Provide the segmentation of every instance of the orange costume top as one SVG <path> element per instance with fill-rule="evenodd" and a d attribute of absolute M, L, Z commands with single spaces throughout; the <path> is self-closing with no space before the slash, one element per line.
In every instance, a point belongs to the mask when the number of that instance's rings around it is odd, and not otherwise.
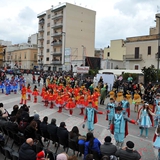
<path fill-rule="evenodd" d="M 38 89 L 34 89 L 32 95 L 37 96 L 39 95 L 39 93 Z"/>
<path fill-rule="evenodd" d="M 127 101 L 131 104 L 132 104 L 132 98 L 131 94 L 126 94 Z"/>
<path fill-rule="evenodd" d="M 21 94 L 24 95 L 26 94 L 27 90 L 28 89 L 24 86 L 23 88 L 22 86 Z"/>
<path fill-rule="evenodd" d="M 70 97 L 66 105 L 66 109 L 71 109 L 75 108 L 76 105 L 75 104 L 74 100 L 71 98 Z"/>
<path fill-rule="evenodd" d="M 29 87 L 31 86 L 27 87 L 27 93 L 32 93 L 31 87 Z"/>

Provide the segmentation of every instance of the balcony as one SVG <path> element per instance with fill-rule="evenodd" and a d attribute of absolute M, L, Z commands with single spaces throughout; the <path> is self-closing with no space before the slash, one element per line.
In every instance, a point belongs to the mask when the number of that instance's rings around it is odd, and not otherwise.
<path fill-rule="evenodd" d="M 51 55 L 56 56 L 61 56 L 62 55 L 62 51 L 56 51 L 58 52 L 51 51 Z"/>
<path fill-rule="evenodd" d="M 53 42 L 52 41 L 51 46 L 61 46 L 62 44 L 62 42 Z"/>
<path fill-rule="evenodd" d="M 41 25 L 42 25 L 46 22 L 44 20 L 40 20 L 39 23 Z"/>
<path fill-rule="evenodd" d="M 57 32 L 59 33 L 52 33 L 51 36 L 54 37 L 62 36 L 62 32 Z"/>
<path fill-rule="evenodd" d="M 44 37 L 43 36 L 39 36 L 38 39 L 39 40 L 44 40 Z"/>
<path fill-rule="evenodd" d="M 137 56 L 134 54 L 131 54 L 127 55 L 123 55 L 123 59 L 129 61 L 141 61 L 142 59 L 142 54 L 137 55 Z"/>
<path fill-rule="evenodd" d="M 61 65 L 62 63 L 62 61 L 57 61 L 53 60 L 52 62 L 51 60 L 51 64 L 56 65 Z"/>
<path fill-rule="evenodd" d="M 38 48 L 43 48 L 43 47 L 42 43 L 41 45 L 38 45 Z"/>
<path fill-rule="evenodd" d="M 54 15 L 53 14 L 52 19 L 58 19 L 63 17 L 63 13 L 58 13 L 60 14 Z"/>
<path fill-rule="evenodd" d="M 43 61 L 38 60 L 37 63 L 39 64 L 43 64 Z"/>
<path fill-rule="evenodd" d="M 40 56 L 43 56 L 43 52 L 39 53 L 36 55 Z"/>
<path fill-rule="evenodd" d="M 56 29 L 54 28 L 59 28 L 63 26 L 63 25 L 62 21 L 61 23 L 57 23 L 52 25 L 52 29 L 53 28 Z"/>
<path fill-rule="evenodd" d="M 40 28 L 38 31 L 40 32 L 44 32 L 44 28 Z"/>

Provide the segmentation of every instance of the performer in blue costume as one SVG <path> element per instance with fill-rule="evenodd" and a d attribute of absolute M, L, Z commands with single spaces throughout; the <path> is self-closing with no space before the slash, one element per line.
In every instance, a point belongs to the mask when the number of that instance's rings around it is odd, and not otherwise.
<path fill-rule="evenodd" d="M 107 111 L 106 120 L 108 120 L 108 129 L 110 129 L 110 125 L 115 115 L 115 108 L 117 107 L 115 101 L 114 103 L 114 99 L 112 98 L 110 98 L 110 102 L 107 104 L 106 111 Z"/>
<path fill-rule="evenodd" d="M 158 149 L 158 155 L 157 159 L 160 160 L 160 123 L 159 121 L 157 128 L 156 128 L 154 137 L 153 141 L 154 143 L 153 144 L 154 148 Z"/>
<path fill-rule="evenodd" d="M 7 78 L 5 82 L 5 85 L 6 95 L 10 94 L 10 82 L 8 78 Z"/>
<path fill-rule="evenodd" d="M 159 120 L 160 122 L 160 101 L 159 101 L 155 108 L 155 114 L 154 123 L 154 127 L 157 127 L 158 123 Z"/>
<path fill-rule="evenodd" d="M 0 81 L 0 88 L 2 91 L 3 94 L 4 92 L 4 86 L 5 88 L 3 81 Z"/>
<path fill-rule="evenodd" d="M 160 101 L 160 93 L 157 93 L 155 98 L 154 101 L 154 105 L 157 106 L 159 101 Z"/>
<path fill-rule="evenodd" d="M 88 130 L 89 132 L 93 132 L 94 128 L 94 124 L 97 123 L 97 114 L 102 114 L 104 113 L 96 110 L 95 110 L 93 106 L 92 107 L 92 102 L 90 101 L 87 108 L 86 109 L 84 120 L 85 123 L 87 121 Z"/>
<path fill-rule="evenodd" d="M 145 129 L 146 135 L 145 135 L 147 139 L 148 137 L 148 128 L 150 128 L 153 124 L 153 122 L 151 120 L 153 119 L 150 117 L 156 115 L 150 111 L 152 110 L 149 109 L 149 105 L 150 104 L 146 103 L 144 105 L 140 110 L 138 114 L 138 120 L 139 124 L 140 128 L 139 126 L 140 130 L 140 135 L 138 136 L 142 136 L 143 132 L 144 128 Z"/>
<path fill-rule="evenodd" d="M 130 104 L 127 100 L 126 94 L 125 96 L 124 94 L 123 99 L 119 104 L 127 114 L 128 117 L 130 117 Z"/>
<path fill-rule="evenodd" d="M 122 107 L 118 106 L 116 109 L 116 113 L 113 119 L 111 126 L 111 133 L 114 134 L 115 142 L 116 140 L 116 145 L 118 148 L 123 146 L 124 140 L 124 139 L 128 134 L 128 123 L 126 122 L 129 122 L 133 124 L 137 124 L 138 123 L 134 120 L 132 120 L 129 118 L 128 117 L 126 113 L 123 109 Z"/>

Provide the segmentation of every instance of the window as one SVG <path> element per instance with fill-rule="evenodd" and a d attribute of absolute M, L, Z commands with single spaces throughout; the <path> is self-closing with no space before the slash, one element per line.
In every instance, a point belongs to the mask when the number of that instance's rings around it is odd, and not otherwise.
<path fill-rule="evenodd" d="M 47 27 L 50 27 L 50 23 L 49 24 L 48 22 Z"/>
<path fill-rule="evenodd" d="M 50 40 L 47 40 L 47 44 L 50 44 Z"/>
<path fill-rule="evenodd" d="M 49 49 L 47 49 L 46 52 L 49 52 Z"/>
<path fill-rule="evenodd" d="M 24 58 L 25 60 L 26 58 L 26 52 Z"/>
<path fill-rule="evenodd" d="M 50 35 L 50 31 L 49 32 L 48 30 L 47 35 Z"/>
<path fill-rule="evenodd" d="M 138 59 L 139 57 L 139 47 L 135 47 L 135 59 Z"/>
<path fill-rule="evenodd" d="M 54 48 L 54 52 L 56 52 L 56 48 Z"/>
<path fill-rule="evenodd" d="M 139 65 L 135 65 L 134 68 L 136 70 L 140 69 L 139 68 Z"/>
<path fill-rule="evenodd" d="M 49 57 L 46 57 L 46 61 L 49 61 Z"/>
<path fill-rule="evenodd" d="M 151 55 L 151 46 L 148 46 L 148 55 Z"/>
<path fill-rule="evenodd" d="M 108 52 L 107 55 L 107 57 L 110 57 L 110 52 Z"/>
<path fill-rule="evenodd" d="M 48 20 L 50 17 L 50 13 L 48 16 Z"/>

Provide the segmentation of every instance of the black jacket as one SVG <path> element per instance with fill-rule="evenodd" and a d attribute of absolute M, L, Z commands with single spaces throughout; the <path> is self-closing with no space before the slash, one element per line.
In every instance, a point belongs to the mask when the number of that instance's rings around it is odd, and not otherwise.
<path fill-rule="evenodd" d="M 120 149 L 114 154 L 118 157 L 119 157 L 120 160 L 140 160 L 141 159 L 141 155 L 136 151 L 130 150 L 126 148 L 125 150 L 121 149 Z"/>
<path fill-rule="evenodd" d="M 30 126 L 27 126 L 25 130 L 24 135 L 26 139 L 28 138 L 32 138 L 33 140 L 36 139 L 36 130 Z"/>
<path fill-rule="evenodd" d="M 57 135 L 57 131 L 58 127 L 56 125 L 52 124 L 48 124 L 47 126 L 47 130 L 50 135 Z"/>
<path fill-rule="evenodd" d="M 60 139 L 64 142 L 67 147 L 68 144 L 68 139 L 69 133 L 67 129 L 62 127 L 58 127 L 57 131 L 57 135 L 59 139 Z"/>
<path fill-rule="evenodd" d="M 100 150 L 102 155 L 108 155 L 106 156 L 115 155 L 116 151 L 117 151 L 117 147 L 111 143 L 107 142 L 104 143 L 104 144 L 100 146 Z"/>
<path fill-rule="evenodd" d="M 36 160 L 36 154 L 30 145 L 25 142 L 26 143 L 23 143 L 20 149 L 19 154 L 19 160 Z"/>

